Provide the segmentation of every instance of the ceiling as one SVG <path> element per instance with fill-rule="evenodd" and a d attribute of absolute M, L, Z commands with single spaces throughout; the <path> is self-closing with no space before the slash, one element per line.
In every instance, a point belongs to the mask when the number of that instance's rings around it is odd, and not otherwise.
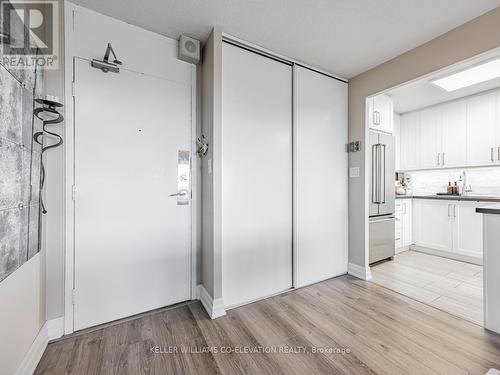
<path fill-rule="evenodd" d="M 77 4 L 155 32 L 177 39 L 181 32 L 205 41 L 213 25 L 221 26 L 224 32 L 292 58 L 347 78 L 351 78 L 434 38 L 500 5 L 500 0 L 300 0 L 97 0 L 72 0 Z"/>
<path fill-rule="evenodd" d="M 500 78 L 494 79 L 450 92 L 447 91 L 431 83 L 432 80 L 446 76 L 454 72 L 461 71 L 469 67 L 500 57 L 500 50 L 498 49 L 479 57 L 475 58 L 442 70 L 426 77 L 390 90 L 386 93 L 392 97 L 394 105 L 394 111 L 400 114 L 461 98 L 500 87 Z"/>

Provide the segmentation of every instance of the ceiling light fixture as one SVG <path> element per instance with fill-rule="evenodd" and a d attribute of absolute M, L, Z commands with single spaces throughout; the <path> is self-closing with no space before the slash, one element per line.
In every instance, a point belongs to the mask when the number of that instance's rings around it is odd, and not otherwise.
<path fill-rule="evenodd" d="M 470 86 L 496 78 L 500 77 L 500 59 L 497 59 L 487 62 L 447 76 L 442 78 L 430 81 L 432 84 L 436 85 L 449 92 Z"/>

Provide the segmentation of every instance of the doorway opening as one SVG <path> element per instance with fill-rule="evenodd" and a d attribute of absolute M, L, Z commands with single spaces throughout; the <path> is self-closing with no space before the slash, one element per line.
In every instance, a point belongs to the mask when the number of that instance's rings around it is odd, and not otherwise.
<path fill-rule="evenodd" d="M 486 76 L 476 73 L 493 61 L 500 61 L 500 50 L 495 50 L 488 53 L 452 66 L 388 90 L 366 99 L 368 145 L 366 149 L 369 171 L 369 261 L 373 282 L 419 301 L 480 325 L 484 324 L 483 269 L 483 246 L 482 215 L 475 209 L 500 203 L 500 74 Z"/>

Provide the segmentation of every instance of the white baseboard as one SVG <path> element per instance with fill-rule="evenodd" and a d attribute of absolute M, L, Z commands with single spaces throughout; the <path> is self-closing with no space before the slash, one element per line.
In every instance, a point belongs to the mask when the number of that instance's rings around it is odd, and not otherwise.
<path fill-rule="evenodd" d="M 372 274 L 369 266 L 363 267 L 349 262 L 348 267 L 348 274 L 357 278 L 364 280 L 371 280 L 372 278 Z"/>
<path fill-rule="evenodd" d="M 40 330 L 37 336 L 30 347 L 21 364 L 15 374 L 16 375 L 32 375 L 34 372 L 47 346 L 48 342 L 48 330 L 47 323 L 45 323 Z"/>
<path fill-rule="evenodd" d="M 57 339 L 63 336 L 64 334 L 64 317 L 59 317 L 59 318 L 48 320 L 47 323 L 48 335 L 48 339 L 51 340 Z"/>
<path fill-rule="evenodd" d="M 478 265 L 483 266 L 483 259 L 461 254 L 456 253 L 449 251 L 443 251 L 416 245 L 413 245 L 409 247 L 411 251 L 421 252 L 427 254 L 446 258 L 459 261 Z"/>
<path fill-rule="evenodd" d="M 201 302 L 210 317 L 213 319 L 226 315 L 226 312 L 222 297 L 214 300 L 201 283 L 197 288 L 198 292 L 198 298 Z"/>

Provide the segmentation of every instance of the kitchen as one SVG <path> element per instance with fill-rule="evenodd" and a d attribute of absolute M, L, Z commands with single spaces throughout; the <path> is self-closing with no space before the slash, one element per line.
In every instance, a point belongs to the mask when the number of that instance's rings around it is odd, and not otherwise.
<path fill-rule="evenodd" d="M 476 212 L 477 208 L 498 204 L 500 199 L 500 60 L 498 51 L 493 51 L 475 59 L 455 65 L 367 99 L 368 125 L 370 132 L 370 145 L 367 149 L 371 169 L 370 182 L 370 264 L 373 282 L 440 309 L 478 324 L 483 324 L 483 228 L 482 215 Z"/>

